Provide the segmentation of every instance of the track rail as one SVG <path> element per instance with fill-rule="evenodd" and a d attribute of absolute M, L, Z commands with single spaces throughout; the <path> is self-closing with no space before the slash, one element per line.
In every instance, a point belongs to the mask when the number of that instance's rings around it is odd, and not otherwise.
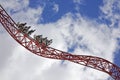
<path fill-rule="evenodd" d="M 0 21 L 3 26 L 12 37 L 20 44 L 31 52 L 39 56 L 41 56 L 47 58 L 62 60 L 66 60 L 79 64 L 89 67 L 90 67 L 97 70 L 104 72 L 110 75 L 113 79 L 118 80 L 120 80 L 120 68 L 116 65 L 102 58 L 97 57 L 93 56 L 77 55 L 73 55 L 66 52 L 61 51 L 53 48 L 51 47 L 44 47 L 44 44 L 41 45 L 31 37 L 26 34 L 24 34 L 20 31 L 19 30 L 16 25 L 15 21 L 11 18 L 1 5 L 0 6 Z"/>

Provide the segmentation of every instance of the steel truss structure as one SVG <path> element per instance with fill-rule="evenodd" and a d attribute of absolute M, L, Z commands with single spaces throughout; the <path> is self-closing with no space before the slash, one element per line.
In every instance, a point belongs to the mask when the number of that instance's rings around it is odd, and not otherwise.
<path fill-rule="evenodd" d="M 82 65 L 93 68 L 94 69 L 104 72 L 110 75 L 113 79 L 118 80 L 120 80 L 120 68 L 114 64 L 102 58 L 93 56 L 79 55 L 73 55 L 66 52 L 61 51 L 53 48 L 51 47 L 45 47 L 44 44 L 39 45 L 41 44 L 37 43 L 39 42 L 35 40 L 31 37 L 26 34 L 24 34 L 18 29 L 16 24 L 15 22 L 8 14 L 0 4 L 0 21 L 3 26 L 12 37 L 20 44 L 31 52 L 39 56 L 41 56 L 47 58 L 62 60 L 66 60 Z"/>

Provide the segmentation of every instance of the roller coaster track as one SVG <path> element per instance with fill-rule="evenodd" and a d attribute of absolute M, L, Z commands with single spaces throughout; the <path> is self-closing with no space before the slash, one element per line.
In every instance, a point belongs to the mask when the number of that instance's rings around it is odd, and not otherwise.
<path fill-rule="evenodd" d="M 66 60 L 82 65 L 93 68 L 94 69 L 104 72 L 110 75 L 113 79 L 118 80 L 120 80 L 120 68 L 116 65 L 102 58 L 93 56 L 79 55 L 73 55 L 66 52 L 55 49 L 51 47 L 45 47 L 44 44 L 39 44 L 39 42 L 35 40 L 31 37 L 26 34 L 24 34 L 20 31 L 19 30 L 15 22 L 8 14 L 2 6 L 0 4 L 0 21 L 3 26 L 12 37 L 20 44 L 31 52 L 39 56 L 41 56 L 47 58 L 62 60 Z"/>

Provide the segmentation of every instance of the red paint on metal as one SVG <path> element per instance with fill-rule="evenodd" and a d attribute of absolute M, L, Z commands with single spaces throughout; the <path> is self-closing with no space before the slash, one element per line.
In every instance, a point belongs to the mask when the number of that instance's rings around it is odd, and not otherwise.
<path fill-rule="evenodd" d="M 62 60 L 66 60 L 79 64 L 96 69 L 100 71 L 104 72 L 110 75 L 113 79 L 118 80 L 120 80 L 120 68 L 114 64 L 102 58 L 97 57 L 93 56 L 77 55 L 73 55 L 66 52 L 61 51 L 53 48 L 51 47 L 44 47 L 44 44 L 41 45 L 31 37 L 25 34 L 24 34 L 20 31 L 18 29 L 15 22 L 14 21 L 7 13 L 1 5 L 0 6 L 0 21 L 3 26 L 7 31 L 17 42 L 30 51 L 35 54 L 39 56 L 41 56 L 47 58 Z"/>

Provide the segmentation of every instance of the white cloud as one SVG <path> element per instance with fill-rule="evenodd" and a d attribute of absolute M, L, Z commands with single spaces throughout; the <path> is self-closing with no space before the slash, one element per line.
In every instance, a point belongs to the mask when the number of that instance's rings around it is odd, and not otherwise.
<path fill-rule="evenodd" d="M 120 25 L 116 25 L 114 24 L 119 23 L 120 19 L 120 14 L 119 16 L 120 8 L 120 4 L 119 6 L 120 2 L 120 1 L 114 0 L 112 0 L 109 2 L 106 0 L 103 1 L 104 5 L 105 6 L 101 6 L 100 8 L 104 15 L 101 16 L 100 19 L 101 17 L 106 19 L 110 21 L 111 22 L 110 27 L 117 27 Z"/>
<path fill-rule="evenodd" d="M 73 0 L 74 3 L 76 3 L 80 4 L 81 2 L 81 0 Z"/>
<path fill-rule="evenodd" d="M 5 8 L 6 8 L 7 11 L 10 11 L 12 8 L 14 11 L 18 11 L 22 9 L 23 8 L 27 7 L 29 4 L 29 0 L 24 0 L 26 1 L 22 0 L 2 0 L 0 1 L 2 6 Z"/>
<path fill-rule="evenodd" d="M 102 1 L 104 2 L 104 6 L 101 6 L 100 8 L 103 13 L 100 17 L 102 19 L 106 19 L 112 23 L 110 24 L 109 25 L 110 29 L 111 27 L 112 34 L 114 37 L 115 38 L 120 38 L 120 13 L 119 15 L 120 11 L 120 4 L 119 6 L 120 2 L 120 1 L 115 0 L 111 0 L 110 2 L 106 0 Z M 116 44 L 118 48 L 116 49 L 120 49 L 118 44 Z"/>
<path fill-rule="evenodd" d="M 53 47 L 67 52 L 68 51 L 68 47 L 71 47 L 76 44 L 76 47 L 73 53 L 76 54 L 88 55 L 92 55 L 105 58 L 106 59 L 111 61 L 112 63 L 114 56 L 113 58 L 113 53 L 115 50 L 117 46 L 116 41 L 116 37 L 118 37 L 120 33 L 119 32 L 120 29 L 109 28 L 106 24 L 100 24 L 93 20 L 90 20 L 83 17 L 78 14 L 78 15 L 75 16 L 79 17 L 76 19 L 73 18 L 75 15 L 70 13 L 65 14 L 61 19 L 54 23 L 44 24 L 36 24 L 39 19 L 38 17 L 40 17 L 42 12 L 43 8 L 40 7 L 36 9 L 30 8 L 28 6 L 29 2 L 28 0 L 22 1 L 21 2 L 12 0 L 8 3 L 1 0 L 0 2 L 5 8 L 8 12 L 12 9 L 19 12 L 12 14 L 11 14 L 13 19 L 17 22 L 17 21 L 26 22 L 30 25 L 31 25 L 37 30 L 35 34 L 43 34 L 43 36 L 48 36 L 48 38 L 52 38 L 53 39 L 53 43 L 51 46 Z M 49 80 L 78 80 L 104 80 L 108 78 L 110 76 L 105 73 L 89 68 L 70 62 L 66 61 L 62 63 L 60 62 L 62 61 L 48 59 L 39 57 L 39 56 L 34 55 L 21 46 L 11 38 L 9 36 L 7 32 L 6 33 L 1 25 L 0 28 L 0 38 L 0 42 L 1 40 L 0 47 L 0 65 L 1 63 L 0 67 L 0 79 L 3 80 Z M 85 46 L 85 49 L 84 49 L 79 46 Z M 57 6 L 58 9 L 55 8 L 55 10 L 59 10 L 59 6 Z M 103 12 L 105 12 L 106 8 Z M 106 13 L 109 15 L 107 12 Z"/>
<path fill-rule="evenodd" d="M 53 9 L 56 13 L 57 12 L 59 11 L 59 5 L 58 4 L 54 4 Z"/>

